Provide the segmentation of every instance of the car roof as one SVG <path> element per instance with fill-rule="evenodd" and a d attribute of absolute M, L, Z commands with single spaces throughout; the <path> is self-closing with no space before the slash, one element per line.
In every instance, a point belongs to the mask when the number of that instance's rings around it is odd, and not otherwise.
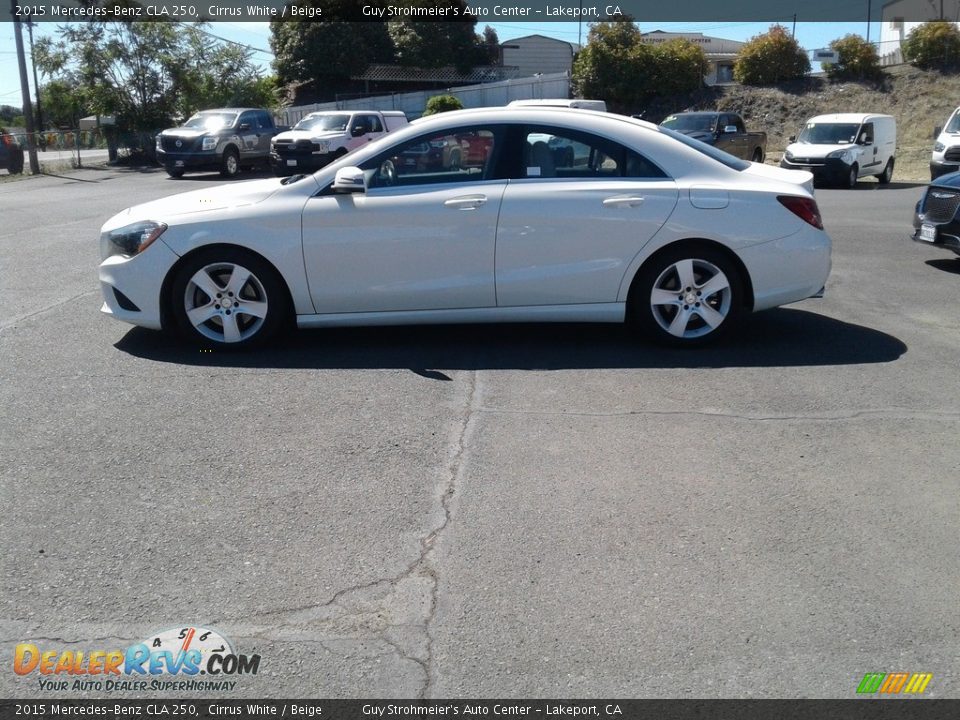
<path fill-rule="evenodd" d="M 449 121 L 458 121 L 462 119 L 465 123 L 486 119 L 490 116 L 495 116 L 493 121 L 512 122 L 520 122 L 524 121 L 545 123 L 569 121 L 576 122 L 577 118 L 593 118 L 606 122 L 622 122 L 632 126 L 645 128 L 660 133 L 658 126 L 649 122 L 610 112 L 555 106 L 537 106 L 517 105 L 511 106 L 476 108 L 452 111 L 426 116 L 413 120 L 410 124 L 420 129 L 433 124 L 444 125 Z"/>

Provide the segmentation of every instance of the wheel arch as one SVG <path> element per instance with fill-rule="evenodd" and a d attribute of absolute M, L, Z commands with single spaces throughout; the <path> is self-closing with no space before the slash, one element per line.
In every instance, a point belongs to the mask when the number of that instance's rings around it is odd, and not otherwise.
<path fill-rule="evenodd" d="M 284 276 L 270 260 L 261 254 L 249 248 L 229 243 L 220 242 L 199 246 L 182 255 L 169 269 L 161 285 L 159 299 L 161 327 L 166 331 L 174 329 L 175 325 L 172 309 L 172 291 L 175 278 L 182 266 L 193 259 L 196 255 L 213 250 L 237 251 L 254 256 L 269 267 L 274 273 L 285 293 L 289 317 L 285 321 L 295 323 L 296 310 L 290 288 Z"/>
<path fill-rule="evenodd" d="M 737 269 L 740 274 L 743 285 L 743 308 L 748 312 L 752 312 L 754 304 L 754 291 L 750 275 L 745 265 L 738 255 L 728 247 L 716 241 L 702 238 L 688 238 L 674 241 L 659 248 L 642 262 L 634 272 L 627 295 L 626 308 L 627 317 L 631 317 L 631 308 L 635 300 L 640 277 L 648 266 L 657 261 L 663 255 L 674 251 L 679 247 L 692 250 L 699 248 L 709 249 L 723 254 Z"/>

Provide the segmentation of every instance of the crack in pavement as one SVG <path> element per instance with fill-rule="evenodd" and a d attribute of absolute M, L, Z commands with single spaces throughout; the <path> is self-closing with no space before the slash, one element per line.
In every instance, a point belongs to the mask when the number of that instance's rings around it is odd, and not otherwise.
<path fill-rule="evenodd" d="M 637 416 L 644 416 L 725 418 L 759 422 L 822 421 L 838 421 L 874 418 L 896 420 L 906 419 L 925 420 L 960 419 L 960 411 L 946 410 L 936 411 L 919 411 L 906 408 L 885 408 L 861 410 L 850 413 L 814 413 L 806 415 L 754 415 L 705 410 L 633 410 L 602 412 L 509 409 L 482 407 L 475 410 L 480 414 L 525 415 L 611 418 Z"/>
<path fill-rule="evenodd" d="M 428 696 L 434 683 L 433 663 L 433 639 L 429 631 L 438 605 L 439 577 L 431 556 L 439 538 L 448 527 L 452 518 L 451 502 L 463 477 L 468 441 L 475 424 L 479 392 L 477 372 L 473 371 L 468 377 L 464 401 L 457 421 L 452 430 L 445 470 L 436 488 L 442 518 L 421 538 L 418 556 L 400 572 L 388 578 L 380 578 L 340 589 L 324 602 L 273 610 L 238 619 L 222 618 L 211 620 L 212 625 L 235 624 L 235 636 L 281 639 L 283 628 L 319 623 L 328 627 L 346 619 L 356 619 L 356 626 L 349 628 L 357 639 L 372 636 L 392 649 L 401 658 L 417 665 L 425 678 L 415 697 L 422 699 Z M 401 641 L 388 636 L 392 629 L 414 629 L 422 633 L 425 639 L 422 657 Z M 389 622 L 391 603 L 405 609 L 398 614 L 414 614 L 415 618 L 398 622 Z M 270 631 L 261 624 L 278 617 L 280 633 Z M 349 596 L 382 589 L 385 594 L 369 599 Z M 424 607 L 417 608 L 417 597 L 425 596 Z M 297 638 L 303 639 L 302 631 L 298 631 Z"/>

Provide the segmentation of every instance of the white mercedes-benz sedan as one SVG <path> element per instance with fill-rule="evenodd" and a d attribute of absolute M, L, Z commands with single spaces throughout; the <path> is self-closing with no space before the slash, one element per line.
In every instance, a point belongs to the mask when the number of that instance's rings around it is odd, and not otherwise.
<path fill-rule="evenodd" d="M 722 335 L 745 314 L 821 295 L 830 269 L 831 238 L 824 232 L 809 173 L 746 162 L 679 134 L 626 116 L 575 109 L 514 107 L 458 111 L 427 117 L 367 145 L 313 174 L 229 184 L 178 195 L 124 210 L 102 226 L 100 277 L 106 314 L 141 327 L 176 331 L 203 345 L 224 348 L 258 345 L 286 327 L 494 322 L 632 322 L 655 339 L 679 345 L 698 345 Z"/>

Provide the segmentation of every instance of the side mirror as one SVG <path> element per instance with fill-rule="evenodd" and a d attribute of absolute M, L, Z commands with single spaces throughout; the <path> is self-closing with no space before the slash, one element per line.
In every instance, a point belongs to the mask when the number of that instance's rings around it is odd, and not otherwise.
<path fill-rule="evenodd" d="M 728 134 L 737 133 L 738 131 L 737 127 L 734 125 L 728 125 L 723 128 L 723 132 L 724 134 Z"/>
<path fill-rule="evenodd" d="M 935 140 L 938 138 L 942 131 L 942 126 L 935 126 L 933 133 L 933 139 Z"/>
<path fill-rule="evenodd" d="M 365 135 L 367 132 L 366 126 L 359 125 L 352 128 L 351 133 L 352 137 L 359 137 Z"/>
<path fill-rule="evenodd" d="M 250 124 L 245 122 L 246 123 L 241 123 L 238 128 L 239 131 L 245 131 L 250 129 Z"/>
<path fill-rule="evenodd" d="M 796 141 L 796 136 L 794 135 L 792 135 L 788 137 L 788 142 L 791 143 L 795 143 Z"/>
<path fill-rule="evenodd" d="M 872 140 L 868 134 L 865 132 L 861 134 L 859 140 L 860 144 L 867 145 L 871 144 Z"/>
<path fill-rule="evenodd" d="M 333 191 L 346 193 L 365 192 L 366 188 L 365 176 L 363 171 L 359 168 L 354 166 L 348 166 L 339 169 L 336 173 L 332 187 Z"/>

